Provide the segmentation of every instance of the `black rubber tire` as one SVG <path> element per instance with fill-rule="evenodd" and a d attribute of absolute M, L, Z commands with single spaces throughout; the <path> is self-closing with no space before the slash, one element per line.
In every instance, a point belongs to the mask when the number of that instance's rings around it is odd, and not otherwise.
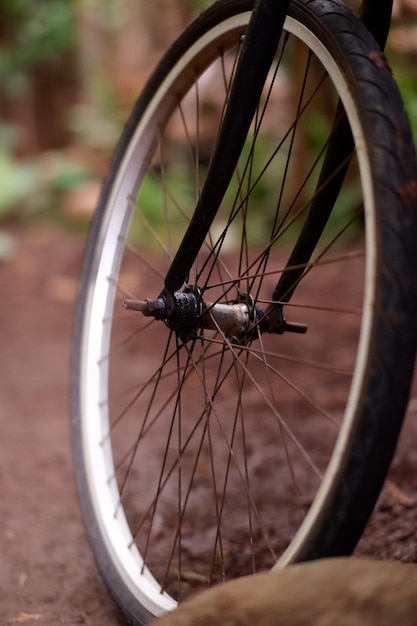
<path fill-rule="evenodd" d="M 415 154 L 404 109 L 385 58 L 362 25 L 341 3 L 331 0 L 293 0 L 290 16 L 305 25 L 331 54 L 350 88 L 370 156 L 372 185 L 377 207 L 375 234 L 379 259 L 376 270 L 375 317 L 372 329 L 372 355 L 360 393 L 360 409 L 350 429 L 349 442 L 320 512 L 306 537 L 289 551 L 286 563 L 351 553 L 362 533 L 380 492 L 394 452 L 407 402 L 417 343 L 417 186 Z M 141 605 L 118 571 L 103 534 L 101 521 L 97 517 L 85 456 L 84 423 L 89 417 L 82 411 L 83 379 L 84 344 L 88 330 L 91 290 L 94 283 L 109 199 L 117 176 L 132 137 L 149 104 L 165 77 L 194 42 L 217 24 L 233 15 L 251 10 L 253 0 L 220 0 L 207 9 L 184 33 L 168 51 L 152 76 L 139 99 L 120 139 L 92 226 L 87 246 L 74 329 L 71 386 L 72 440 L 74 465 L 84 522 L 98 566 L 112 594 L 131 624 L 145 624 L 154 616 Z"/>

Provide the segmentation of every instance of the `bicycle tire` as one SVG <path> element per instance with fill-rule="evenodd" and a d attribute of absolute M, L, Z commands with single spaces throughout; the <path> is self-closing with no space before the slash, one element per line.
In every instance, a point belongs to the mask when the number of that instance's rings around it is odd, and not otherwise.
<path fill-rule="evenodd" d="M 256 310 L 242 294 L 251 292 L 260 306 L 263 283 L 279 273 L 274 249 L 279 243 L 286 254 L 295 237 L 291 230 L 305 215 L 306 184 L 297 192 L 278 190 L 289 182 L 297 131 L 308 134 L 301 121 L 310 105 L 315 116 L 324 104 L 314 105 L 315 91 L 306 105 L 299 99 L 285 158 L 260 193 L 254 222 L 237 226 L 237 220 L 251 215 L 246 201 L 278 153 L 264 167 L 257 164 L 252 143 L 246 152 L 233 191 L 242 205 L 229 216 L 222 207 L 217 228 L 206 241 L 198 269 L 193 268 L 184 297 L 186 309 L 204 301 L 212 329 L 192 325 L 168 323 L 123 310 L 120 301 L 127 296 L 152 299 L 159 307 L 164 275 L 189 217 L 187 211 L 189 179 L 181 178 L 189 154 L 204 168 L 213 145 L 211 124 L 200 147 L 190 141 L 192 122 L 200 131 L 194 135 L 203 139 L 203 119 L 190 113 L 199 106 L 221 118 L 212 101 L 203 102 L 203 88 L 193 86 L 220 49 L 238 48 L 253 5 L 250 0 L 223 0 L 212 5 L 190 25 L 164 56 L 137 102 L 118 145 L 91 228 L 81 279 L 73 339 L 71 413 L 73 457 L 82 512 L 91 546 L 104 580 L 130 623 L 144 624 L 186 598 L 190 584 L 199 589 L 227 578 L 229 569 L 240 574 L 298 561 L 350 553 L 354 549 L 378 497 L 395 448 L 407 402 L 417 342 L 416 161 L 409 128 L 400 97 L 384 56 L 359 20 L 342 4 L 333 0 L 293 0 L 277 57 L 307 44 L 306 65 L 310 69 L 313 54 L 327 70 L 323 81 L 343 102 L 357 148 L 339 199 L 350 205 L 348 217 L 335 204 L 321 250 L 305 266 L 295 296 L 315 276 L 317 301 L 306 308 L 291 299 L 285 310 L 309 327 L 306 334 L 262 335 Z M 215 283 L 227 283 L 213 301 L 227 304 L 228 324 L 233 304 L 253 321 L 238 337 L 217 318 L 204 296 Z M 230 504 L 217 490 L 222 447 L 225 456 L 224 485 L 241 485 L 246 528 L 226 528 L 238 510 L 237 499 Z M 166 414 L 170 405 L 179 449 L 173 452 L 172 472 L 154 467 L 159 457 L 166 460 L 172 434 L 164 445 L 150 438 L 156 422 L 165 420 L 166 432 L 173 433 Z M 257 120 L 267 125 L 267 133 L 252 132 L 257 141 L 273 136 L 287 105 L 293 104 L 288 61 L 282 79 L 287 99 L 272 119 L 263 111 Z M 151 267 L 165 231 L 164 213 L 173 212 L 174 233 L 163 244 L 171 249 L 162 271 Z M 275 216 L 263 218 L 271 188 L 276 190 L 272 208 L 293 198 L 293 212 L 281 210 L 282 240 Z M 330 139 L 328 129 L 323 136 L 308 138 L 309 151 L 320 141 L 314 176 Z M 339 261 L 351 270 L 338 272 L 331 281 L 320 277 L 328 254 L 329 265 Z M 212 540 L 209 574 L 199 571 L 201 557 L 192 545 L 204 548 Z M 334 372 L 318 352 L 328 350 L 333 359 L 350 358 L 351 362 Z M 204 527 L 212 511 L 200 509 L 209 496 L 213 499 L 215 532 Z M 197 451 L 198 465 L 186 456 L 198 427 L 201 431 Z M 307 420 L 318 450 L 307 451 L 303 425 Z M 230 248 L 240 243 L 240 266 L 233 272 Z M 323 422 L 340 420 L 340 434 L 323 432 Z M 217 412 L 216 402 L 223 407 L 233 425 L 226 443 L 227 424 Z M 233 61 L 221 61 L 222 84 L 233 72 Z M 337 385 L 349 366 L 355 371 L 346 389 Z M 177 106 L 187 89 L 194 90 L 194 103 Z M 270 453 L 269 439 L 281 438 L 283 450 Z M 295 476 L 304 462 L 310 467 L 299 485 Z M 163 204 L 157 223 L 147 205 Z M 336 320 L 345 316 L 356 319 L 347 330 Z M 135 531 L 147 522 L 148 526 L 142 544 Z M 170 527 L 175 511 L 185 530 Z M 202 456 L 203 446 L 218 455 L 213 461 Z M 151 520 L 136 508 L 143 498 Z M 174 586 L 166 585 L 169 567 L 174 571 Z M 187 427 L 187 418 L 195 409 L 198 419 Z M 323 344 L 316 338 L 326 329 L 330 336 Z M 151 272 L 152 292 L 142 293 Z M 324 103 L 334 105 L 336 100 L 325 91 Z M 162 575 L 158 569 L 158 549 L 166 552 L 161 558 Z M 155 146 L 169 129 L 169 142 Z M 343 338 L 352 332 L 358 347 Z M 147 404 L 139 412 L 139 402 L 147 393 Z M 255 485 L 249 490 L 249 473 L 253 470 Z M 278 433 L 268 430 L 267 413 Z M 216 281 L 206 264 L 214 261 Z M 364 197 L 354 195 L 359 180 Z M 236 393 L 234 408 L 230 404 L 230 389 Z M 270 106 L 273 83 L 264 101 Z M 366 249 L 354 246 L 363 238 Z M 297 492 L 293 503 L 287 489 Z M 342 241 L 354 223 L 354 233 Z M 294 396 L 286 406 L 285 393 Z M 303 152 L 296 168 L 303 168 Z M 149 484 L 156 495 L 149 500 Z M 159 510 L 159 496 L 167 495 Z M 262 545 L 258 561 L 257 538 Z M 216 375 L 209 370 L 214 360 Z"/>

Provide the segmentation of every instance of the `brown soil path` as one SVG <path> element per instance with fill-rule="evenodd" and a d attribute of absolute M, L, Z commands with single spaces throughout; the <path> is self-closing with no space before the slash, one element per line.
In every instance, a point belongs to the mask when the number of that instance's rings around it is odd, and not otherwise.
<path fill-rule="evenodd" d="M 74 302 L 85 237 L 47 227 L 17 234 L 17 253 L 8 261 L 0 264 L 0 292 L 3 296 L 0 311 L 0 435 L 2 446 L 0 467 L 0 623 L 8 626 L 14 624 L 78 624 L 116 626 L 123 622 L 96 570 L 84 533 L 73 482 L 69 442 L 68 389 L 70 342 Z M 381 498 L 378 508 L 356 554 L 417 562 L 417 540 L 415 530 L 417 503 L 416 469 L 417 465 L 417 420 L 409 418 L 392 471 L 391 482 Z"/>

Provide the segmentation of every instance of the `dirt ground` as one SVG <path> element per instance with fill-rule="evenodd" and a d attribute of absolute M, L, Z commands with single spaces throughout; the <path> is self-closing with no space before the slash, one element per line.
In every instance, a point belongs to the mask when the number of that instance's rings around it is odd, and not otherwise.
<path fill-rule="evenodd" d="M 110 626 L 123 624 L 123 620 L 114 605 L 96 570 L 84 533 L 73 482 L 69 441 L 68 390 L 70 342 L 74 302 L 85 240 L 84 236 L 48 226 L 16 233 L 17 249 L 8 261 L 0 262 L 0 292 L 2 296 L 0 311 L 0 434 L 2 445 L 0 466 L 0 623 L 5 624 L 80 624 Z M 417 562 L 417 540 L 415 526 L 417 507 L 417 466 L 417 422 L 410 418 L 406 424 L 387 487 L 382 494 L 378 507 L 357 550 L 358 555 Z"/>

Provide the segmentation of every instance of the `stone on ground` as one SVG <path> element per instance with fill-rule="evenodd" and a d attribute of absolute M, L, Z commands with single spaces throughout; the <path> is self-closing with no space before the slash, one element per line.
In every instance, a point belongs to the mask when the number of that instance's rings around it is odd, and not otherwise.
<path fill-rule="evenodd" d="M 181 604 L 178 608 L 155 621 L 156 626 L 417 626 L 417 565 L 365 560 L 356 558 L 336 558 L 295 565 L 265 573 L 245 577 L 216 586 Z"/>

